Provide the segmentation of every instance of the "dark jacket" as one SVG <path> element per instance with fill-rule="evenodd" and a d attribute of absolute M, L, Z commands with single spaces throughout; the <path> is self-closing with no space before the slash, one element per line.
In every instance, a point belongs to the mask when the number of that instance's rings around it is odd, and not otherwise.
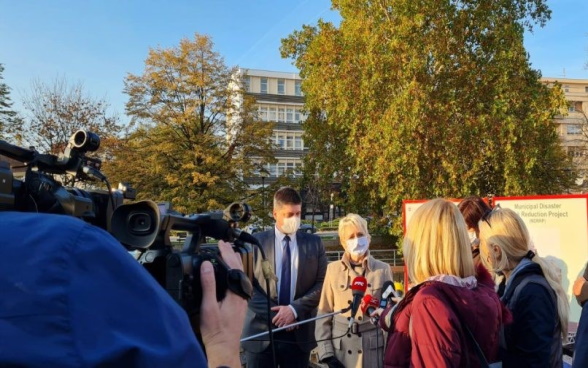
<path fill-rule="evenodd" d="M 447 284 L 439 281 L 429 281 L 411 289 L 393 312 L 390 326 L 381 326 L 390 331 L 384 358 L 384 367 L 468 367 L 478 367 L 479 361 L 461 321 L 468 326 L 490 363 L 498 360 L 500 326 L 504 320 L 509 321 L 509 314 L 498 299 L 491 276 L 483 266 L 476 267 L 478 284 L 474 289 Z M 379 321 L 385 321 L 390 308 L 386 309 Z"/>
<path fill-rule="evenodd" d="M 315 316 L 327 267 L 327 260 L 321 238 L 312 234 L 297 232 L 296 238 L 299 254 L 299 262 L 294 300 L 291 304 L 296 311 L 298 322 Z M 255 256 L 254 276 L 260 286 L 254 288 L 253 296 L 249 302 L 242 335 L 245 338 L 268 330 L 267 295 L 266 284 L 263 276 L 260 251 L 256 249 Z M 299 326 L 294 332 L 300 348 L 304 351 L 310 352 L 316 345 L 314 337 L 315 324 L 311 322 Z M 275 229 L 253 235 L 260 241 L 267 258 L 276 271 L 274 251 Z M 256 341 L 250 340 L 242 343 L 243 348 L 249 352 L 258 353 L 263 351 L 270 345 L 267 337 Z M 270 307 L 277 306 L 277 287 L 276 280 L 270 280 Z M 273 312 L 270 319 L 275 316 Z"/>
<path fill-rule="evenodd" d="M 533 262 L 529 262 L 514 275 L 507 285 L 501 299 L 512 313 L 513 323 L 504 328 L 506 347 L 501 349 L 501 356 L 504 368 L 513 367 L 561 367 L 563 363 L 562 349 L 561 326 L 558 315 L 556 294 L 547 282 L 539 265 Z"/>
<path fill-rule="evenodd" d="M 145 269 L 131 257 L 121 244 L 105 231 L 68 216 L 10 212 L 0 212 L 0 367 L 205 367 L 206 361 L 190 325 L 187 315 Z"/>
<path fill-rule="evenodd" d="M 588 303 L 584 303 L 578 327 L 575 338 L 574 350 L 574 354 L 572 367 L 576 368 L 583 368 L 588 367 Z"/>

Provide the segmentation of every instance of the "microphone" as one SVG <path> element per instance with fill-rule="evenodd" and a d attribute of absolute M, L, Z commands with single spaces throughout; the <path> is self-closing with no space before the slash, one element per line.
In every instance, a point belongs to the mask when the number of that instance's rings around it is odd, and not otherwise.
<path fill-rule="evenodd" d="M 376 326 L 379 319 L 377 315 L 372 317 L 370 316 L 380 305 L 380 301 L 376 298 L 370 295 L 365 295 L 362 300 L 360 307 L 362 313 L 369 317 L 371 322 Z M 385 303 L 386 303 L 386 299 L 382 299 Z"/>
<path fill-rule="evenodd" d="M 352 291 L 353 299 L 351 307 L 351 317 L 349 321 L 349 325 L 348 328 L 352 328 L 351 327 L 354 321 L 355 316 L 359 307 L 361 300 L 364 295 L 367 288 L 367 281 L 365 277 L 361 276 L 357 276 L 353 281 L 351 287 Z"/>
<path fill-rule="evenodd" d="M 388 299 L 394 296 L 394 285 L 392 281 L 385 281 L 382 287 L 382 292 L 381 296 L 380 307 L 385 308 L 388 302 Z M 381 305 L 384 304 L 384 306 Z"/>
<path fill-rule="evenodd" d="M 360 309 L 362 313 L 368 316 L 370 316 L 379 306 L 379 300 L 371 295 L 368 294 L 363 297 L 360 305 Z"/>

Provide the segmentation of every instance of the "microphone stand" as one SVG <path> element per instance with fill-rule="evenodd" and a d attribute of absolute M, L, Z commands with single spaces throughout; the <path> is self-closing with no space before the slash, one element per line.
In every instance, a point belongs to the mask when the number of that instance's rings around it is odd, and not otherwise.
<path fill-rule="evenodd" d="M 317 320 L 324 318 L 330 317 L 339 314 L 344 313 L 350 310 L 352 306 L 330 313 L 318 316 L 308 319 L 290 324 L 276 329 L 272 329 L 272 332 L 277 332 L 285 330 L 289 328 L 297 326 L 311 322 Z M 270 334 L 270 331 L 266 331 L 258 334 L 246 337 L 241 339 L 240 342 L 242 342 L 254 339 L 265 336 Z"/>

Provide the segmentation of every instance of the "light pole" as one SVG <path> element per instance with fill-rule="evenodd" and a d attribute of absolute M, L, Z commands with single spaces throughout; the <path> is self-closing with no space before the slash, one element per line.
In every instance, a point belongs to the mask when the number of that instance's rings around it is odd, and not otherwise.
<path fill-rule="evenodd" d="M 262 220 L 262 226 L 264 231 L 265 229 L 266 222 L 265 219 L 267 215 L 266 206 L 265 183 L 265 179 L 268 175 L 269 177 L 269 173 L 265 168 L 261 168 L 260 172 L 261 176 L 262 184 L 262 215 L 263 213 Z"/>
<path fill-rule="evenodd" d="M 263 174 L 261 178 L 262 180 L 262 208 L 263 214 L 262 221 L 262 225 L 264 228 L 263 230 L 265 230 L 265 218 L 266 213 L 265 194 L 265 177 Z"/>
<path fill-rule="evenodd" d="M 329 226 L 332 227 L 332 222 L 334 215 L 334 207 L 333 200 L 334 194 L 332 191 L 330 194 L 330 207 L 329 212 L 330 222 Z"/>

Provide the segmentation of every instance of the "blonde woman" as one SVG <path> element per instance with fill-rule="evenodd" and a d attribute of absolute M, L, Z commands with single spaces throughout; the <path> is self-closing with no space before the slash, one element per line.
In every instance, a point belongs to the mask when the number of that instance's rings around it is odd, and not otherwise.
<path fill-rule="evenodd" d="M 513 323 L 505 327 L 505 346 L 501 346 L 504 367 L 562 367 L 562 338 L 567 337 L 567 330 L 569 307 L 568 301 L 555 269 L 530 249 L 530 238 L 525 222 L 511 209 L 494 209 L 479 221 L 481 261 L 490 269 L 497 273 L 503 273 L 506 279 L 506 284 L 501 299 L 511 311 L 513 316 Z"/>
<path fill-rule="evenodd" d="M 366 220 L 356 214 L 349 214 L 340 220 L 338 232 L 340 241 L 345 252 L 340 260 L 332 262 L 328 265 L 318 308 L 318 315 L 331 313 L 348 307 L 352 299 L 351 283 L 358 276 L 364 276 L 367 280 L 367 294 L 380 299 L 383 283 L 392 279 L 389 265 L 375 259 L 369 254 L 370 236 L 368 232 Z M 350 333 L 346 334 L 349 323 L 350 312 L 321 319 L 316 322 L 315 335 L 319 350 L 319 359 L 331 368 L 336 367 L 381 367 L 384 339 L 381 330 L 369 322 L 369 317 L 360 315 L 361 311 L 356 315 L 356 323 Z"/>
<path fill-rule="evenodd" d="M 464 367 L 481 365 L 472 340 L 477 342 L 486 361 L 493 362 L 498 360 L 500 326 L 509 313 L 502 306 L 494 290 L 494 284 L 488 271 L 482 266 L 474 266 L 466 223 L 456 205 L 444 199 L 434 199 L 423 204 L 417 209 L 409 222 L 403 243 L 403 250 L 410 280 L 413 286 L 395 308 L 386 308 L 380 319 L 380 325 L 389 332 L 384 360 L 384 367 Z"/>

